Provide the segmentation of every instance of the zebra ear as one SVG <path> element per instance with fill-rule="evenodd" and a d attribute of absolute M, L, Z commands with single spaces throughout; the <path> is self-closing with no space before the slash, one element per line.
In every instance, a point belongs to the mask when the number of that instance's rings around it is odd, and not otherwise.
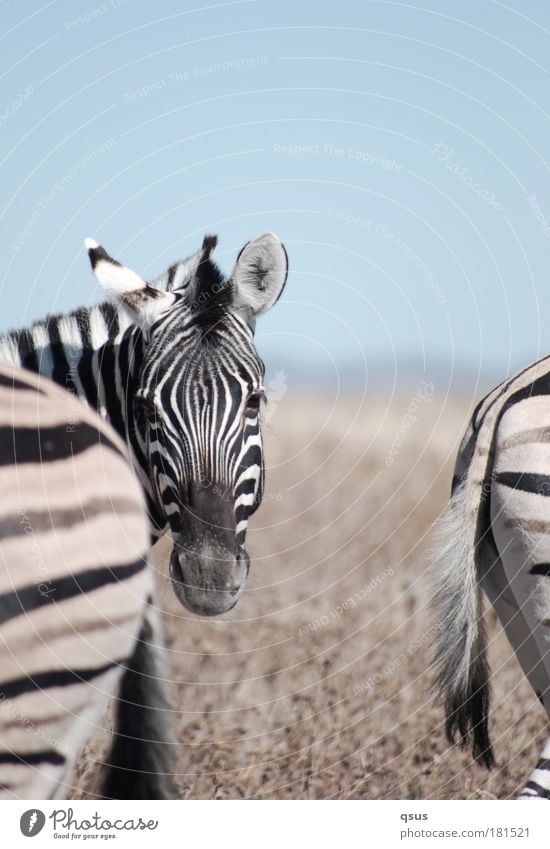
<path fill-rule="evenodd" d="M 246 244 L 238 256 L 232 276 L 234 291 L 233 308 L 243 312 L 251 319 L 270 309 L 280 297 L 286 282 L 288 270 L 288 258 L 283 243 L 272 233 L 268 232 Z"/>
<path fill-rule="evenodd" d="M 92 239 L 87 238 L 85 242 L 92 268 L 95 276 L 108 298 L 116 304 L 125 307 L 134 321 L 146 330 L 175 302 L 174 294 L 163 292 L 150 286 L 137 274 L 108 255 L 104 248 Z"/>

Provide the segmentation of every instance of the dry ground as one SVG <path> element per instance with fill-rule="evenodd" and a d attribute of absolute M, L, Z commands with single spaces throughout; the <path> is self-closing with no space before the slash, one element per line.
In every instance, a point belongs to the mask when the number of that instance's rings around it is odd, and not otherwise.
<path fill-rule="evenodd" d="M 442 713 L 430 698 L 428 666 L 431 637 L 423 579 L 430 526 L 446 502 L 454 454 L 469 411 L 469 399 L 432 399 L 417 403 L 416 422 L 405 419 L 417 387 L 397 399 L 348 397 L 338 401 L 317 396 L 284 399 L 271 416 L 265 439 L 269 467 L 266 498 L 249 534 L 249 549 L 254 562 L 248 591 L 231 614 L 220 620 L 196 620 L 177 605 L 166 578 L 160 577 L 167 618 L 179 748 L 179 782 L 182 798 L 290 798 L 295 799 L 510 798 L 533 766 L 546 731 L 544 713 L 523 677 L 492 612 L 488 616 L 493 687 L 492 733 L 499 767 L 490 774 L 471 762 L 470 755 L 448 747 L 442 734 Z M 78 797 L 90 787 L 99 744 L 92 745 L 78 768 Z M 157 551 L 156 563 L 161 577 L 165 574 L 163 559 Z M 391 447 L 403 423 L 400 446 Z"/>

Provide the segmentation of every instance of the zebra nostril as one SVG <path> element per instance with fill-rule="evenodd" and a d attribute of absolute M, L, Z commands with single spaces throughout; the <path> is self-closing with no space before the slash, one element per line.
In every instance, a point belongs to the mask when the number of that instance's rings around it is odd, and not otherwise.
<path fill-rule="evenodd" d="M 238 568 L 244 569 L 245 573 L 244 577 L 247 578 L 250 570 L 250 559 L 244 547 L 236 556 L 236 563 Z"/>
<path fill-rule="evenodd" d="M 226 583 L 227 591 L 233 597 L 239 594 L 243 587 L 248 575 L 249 567 L 249 559 L 244 549 L 243 552 L 239 552 L 235 557 L 232 573 L 229 575 Z"/>

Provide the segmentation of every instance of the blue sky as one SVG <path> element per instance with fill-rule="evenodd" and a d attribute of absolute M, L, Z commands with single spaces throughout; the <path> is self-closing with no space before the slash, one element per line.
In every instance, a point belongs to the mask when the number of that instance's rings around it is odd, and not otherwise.
<path fill-rule="evenodd" d="M 258 345 L 272 369 L 294 362 L 334 379 L 347 365 L 368 366 L 369 374 L 414 370 L 428 378 L 437 372 L 504 375 L 548 351 L 550 330 L 550 226 L 548 86 L 550 7 L 545 2 L 477 0 L 412 3 L 344 0 L 336 4 L 256 0 L 222 3 L 121 0 L 46 3 L 6 0 L 0 4 L 0 127 L 2 328 L 21 325 L 50 311 L 64 310 L 100 298 L 81 245 L 88 234 L 102 242 L 112 254 L 149 278 L 197 248 L 205 232 L 219 233 L 218 262 L 228 272 L 241 245 L 264 230 L 274 230 L 286 243 L 292 268 L 283 301 L 258 324 Z"/>

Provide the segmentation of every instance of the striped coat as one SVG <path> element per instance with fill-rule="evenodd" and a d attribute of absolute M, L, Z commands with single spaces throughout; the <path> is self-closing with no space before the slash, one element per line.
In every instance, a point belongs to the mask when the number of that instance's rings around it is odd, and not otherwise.
<path fill-rule="evenodd" d="M 87 251 L 95 275 L 110 302 L 35 322 L 32 326 L 0 335 L 0 362 L 23 367 L 48 377 L 100 412 L 129 446 L 131 459 L 147 500 L 151 533 L 155 539 L 169 530 L 173 544 L 169 567 L 174 593 L 187 610 L 209 617 L 232 610 L 243 593 L 250 568 L 245 538 L 249 519 L 261 503 L 264 480 L 264 462 L 260 412 L 263 395 L 264 366 L 254 344 L 255 321 L 278 301 L 286 282 L 288 264 L 285 248 L 277 237 L 268 232 L 246 244 L 239 253 L 230 276 L 224 276 L 211 257 L 218 239 L 208 235 L 196 255 L 173 265 L 152 285 L 109 255 L 95 240 L 86 240 Z"/>
<path fill-rule="evenodd" d="M 435 611 L 444 628 L 440 629 L 435 659 L 437 684 L 446 709 L 448 739 L 472 743 L 474 756 L 489 768 L 495 763 L 489 736 L 490 675 L 486 652 L 481 587 L 491 602 L 524 671 L 550 718 L 550 358 L 546 357 L 524 369 L 494 389 L 476 408 L 463 440 L 457 459 L 450 506 L 438 524 L 438 540 L 431 572 Z M 550 799 L 550 748 L 547 744 L 535 771 L 520 798 Z"/>
<path fill-rule="evenodd" d="M 123 798 L 167 796 L 166 779 L 153 773 L 158 765 L 166 773 L 169 759 L 139 737 L 152 738 L 143 732 L 149 718 L 147 701 L 164 706 L 161 684 L 154 676 L 144 688 L 142 673 L 154 673 L 157 653 L 152 634 L 152 609 L 148 604 L 152 591 L 152 575 L 146 559 L 150 541 L 142 491 L 128 463 L 123 445 L 107 422 L 66 392 L 29 373 L 2 367 L 0 371 L 0 700 L 0 798 L 48 798 L 70 794 L 71 767 L 94 730 L 103 723 L 107 702 L 118 692 L 117 731 L 104 786 L 105 795 Z M 163 750 L 164 721 L 158 721 L 156 748 Z M 129 747 L 128 736 L 136 737 Z"/>

